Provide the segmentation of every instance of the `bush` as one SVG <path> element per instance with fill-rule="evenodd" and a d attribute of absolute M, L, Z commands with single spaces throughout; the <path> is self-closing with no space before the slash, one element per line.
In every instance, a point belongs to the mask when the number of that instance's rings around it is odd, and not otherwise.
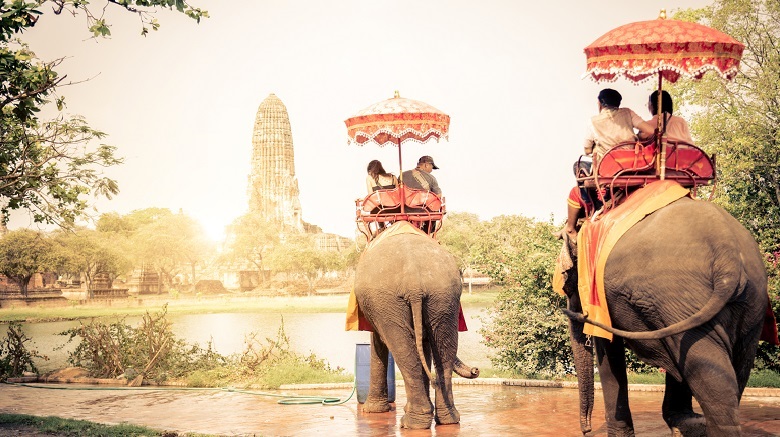
<path fill-rule="evenodd" d="M 20 322 L 10 322 L 8 328 L 6 336 L 0 344 L 0 380 L 5 380 L 10 377 L 17 377 L 22 375 L 27 371 L 37 373 L 37 369 L 33 361 L 36 358 L 48 360 L 48 357 L 39 355 L 36 349 L 27 349 L 26 343 L 31 342 L 31 340 L 23 331 Z"/>
<path fill-rule="evenodd" d="M 256 333 L 249 333 L 245 339 L 245 348 L 242 353 L 225 356 L 214 351 L 210 341 L 205 348 L 195 344 L 187 344 L 173 335 L 170 322 L 166 318 L 167 306 L 161 312 L 154 314 L 147 313 L 138 327 L 129 326 L 121 319 L 108 324 L 96 320 L 61 333 L 70 337 L 69 342 L 79 336 L 80 341 L 69 357 L 70 364 L 86 368 L 93 377 L 114 378 L 124 374 L 129 380 L 138 375 L 161 382 L 170 379 L 180 380 L 193 387 L 215 387 L 240 385 L 273 388 L 282 384 L 302 382 L 330 382 L 352 380 L 341 368 L 331 369 L 326 361 L 317 358 L 314 354 L 302 357 L 291 350 L 282 319 L 276 339 L 260 339 Z"/>

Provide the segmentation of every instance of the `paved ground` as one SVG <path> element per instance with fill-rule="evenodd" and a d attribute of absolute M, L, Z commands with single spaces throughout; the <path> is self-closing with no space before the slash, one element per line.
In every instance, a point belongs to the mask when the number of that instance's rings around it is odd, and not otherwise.
<path fill-rule="evenodd" d="M 354 396 L 343 405 L 279 405 L 280 396 L 330 396 L 345 399 L 350 396 L 351 388 L 290 390 L 247 393 L 215 390 L 133 389 L 65 384 L 31 384 L 42 388 L 0 384 L 0 412 L 81 419 L 110 424 L 129 423 L 182 433 L 188 432 L 230 436 L 409 436 L 581 436 L 577 416 L 577 391 L 569 388 L 524 387 L 490 384 L 480 385 L 454 385 L 454 392 L 457 406 L 461 414 L 461 424 L 440 426 L 424 431 L 399 430 L 397 423 L 402 415 L 405 398 L 403 387 L 397 387 L 398 410 L 380 414 L 363 414 Z M 744 436 L 780 436 L 780 398 L 776 392 L 767 391 L 744 397 L 740 411 Z M 644 436 L 668 436 L 669 431 L 660 416 L 661 392 L 632 392 L 630 398 L 637 434 Z M 597 390 L 593 435 L 605 435 L 601 394 Z"/>

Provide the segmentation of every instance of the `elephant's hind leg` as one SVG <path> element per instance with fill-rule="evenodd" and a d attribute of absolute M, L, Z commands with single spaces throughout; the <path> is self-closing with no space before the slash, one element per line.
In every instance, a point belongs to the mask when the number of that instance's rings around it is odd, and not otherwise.
<path fill-rule="evenodd" d="M 667 373 L 666 376 L 666 384 L 662 409 L 662 414 L 665 421 L 672 431 L 672 436 L 699 437 L 704 437 L 706 434 L 706 421 L 703 415 L 693 412 L 692 401 L 692 393 L 686 382 L 679 382 Z"/>
<path fill-rule="evenodd" d="M 376 332 L 372 333 L 370 371 L 370 379 L 368 396 L 363 406 L 363 412 L 368 413 L 381 413 L 390 411 L 391 407 L 388 401 L 387 372 L 388 362 L 388 348 Z"/>
<path fill-rule="evenodd" d="M 716 342 L 706 337 L 694 342 L 681 358 L 683 366 L 684 377 L 701 408 L 706 418 L 706 435 L 712 437 L 722 437 L 740 435 L 739 408 L 739 393 L 737 377 L 727 352 Z"/>

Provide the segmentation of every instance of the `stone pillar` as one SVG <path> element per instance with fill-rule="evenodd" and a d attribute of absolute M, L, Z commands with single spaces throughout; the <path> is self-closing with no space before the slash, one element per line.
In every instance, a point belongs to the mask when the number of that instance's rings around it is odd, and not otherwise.
<path fill-rule="evenodd" d="M 286 107 L 276 95 L 270 94 L 260 105 L 257 112 L 252 139 L 253 149 L 251 171 L 248 182 L 249 206 L 250 212 L 259 214 L 268 220 L 272 220 L 294 230 L 303 231 L 298 184 L 295 176 L 293 143 L 290 123 Z"/>

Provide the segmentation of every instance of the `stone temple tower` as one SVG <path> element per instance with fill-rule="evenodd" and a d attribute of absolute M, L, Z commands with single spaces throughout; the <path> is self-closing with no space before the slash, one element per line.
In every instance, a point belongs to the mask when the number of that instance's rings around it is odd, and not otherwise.
<path fill-rule="evenodd" d="M 298 184 L 295 176 L 293 143 L 290 123 L 286 107 L 276 95 L 270 94 L 259 106 L 255 121 L 252 140 L 253 148 L 251 172 L 249 176 L 249 212 L 259 214 L 267 219 L 281 224 L 287 229 L 303 230 Z"/>

